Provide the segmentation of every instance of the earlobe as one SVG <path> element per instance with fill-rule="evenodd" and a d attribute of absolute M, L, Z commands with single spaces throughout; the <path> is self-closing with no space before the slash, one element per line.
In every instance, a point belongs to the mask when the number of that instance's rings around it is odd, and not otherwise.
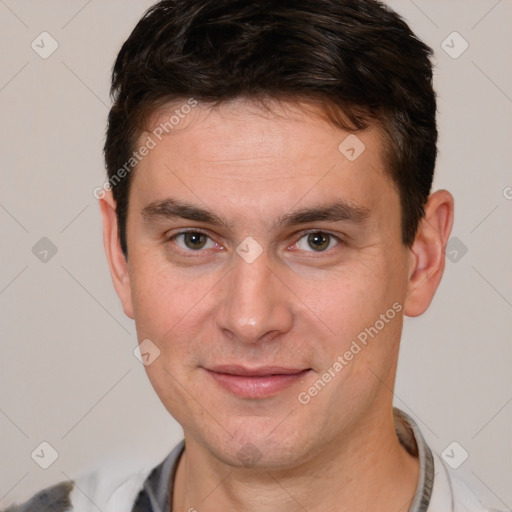
<path fill-rule="evenodd" d="M 130 318 L 134 319 L 129 275 L 127 262 L 120 245 L 116 209 L 116 204 L 111 191 L 105 191 L 104 197 L 99 200 L 100 207 L 103 223 L 103 238 L 106 255 L 114 287 L 122 303 L 125 314 Z"/>
<path fill-rule="evenodd" d="M 427 310 L 434 296 L 443 275 L 445 263 L 445 255 L 444 251 L 450 235 L 453 223 L 454 207 L 453 197 L 447 190 L 440 190 L 430 195 L 425 210 L 425 214 L 419 225 L 415 240 L 410 250 L 411 258 L 407 295 L 404 306 L 404 313 L 408 316 L 419 316 Z"/>

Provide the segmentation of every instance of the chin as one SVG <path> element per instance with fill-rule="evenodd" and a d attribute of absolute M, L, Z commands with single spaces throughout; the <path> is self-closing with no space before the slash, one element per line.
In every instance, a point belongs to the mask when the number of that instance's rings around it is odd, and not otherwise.
<path fill-rule="evenodd" d="M 273 422 L 272 428 L 265 427 L 253 418 L 246 418 L 239 424 L 236 431 L 226 428 L 227 432 L 234 432 L 232 437 L 223 430 L 221 438 L 204 440 L 211 452 L 224 463 L 234 467 L 241 467 L 265 469 L 270 470 L 291 468 L 307 459 L 306 453 L 308 449 L 305 442 L 304 433 L 299 434 L 300 429 L 294 429 L 295 436 L 289 432 L 290 428 L 280 431 L 278 426 L 282 418 Z"/>

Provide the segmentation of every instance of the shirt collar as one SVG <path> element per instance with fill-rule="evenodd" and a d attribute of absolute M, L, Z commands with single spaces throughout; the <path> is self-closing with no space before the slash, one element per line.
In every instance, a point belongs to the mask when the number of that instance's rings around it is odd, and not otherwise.
<path fill-rule="evenodd" d="M 400 442 L 411 455 L 419 458 L 419 477 L 415 493 L 408 512 L 425 512 L 428 510 L 433 488 L 434 478 L 434 462 L 432 453 L 415 421 L 406 413 L 395 407 L 393 411 L 395 430 Z"/>

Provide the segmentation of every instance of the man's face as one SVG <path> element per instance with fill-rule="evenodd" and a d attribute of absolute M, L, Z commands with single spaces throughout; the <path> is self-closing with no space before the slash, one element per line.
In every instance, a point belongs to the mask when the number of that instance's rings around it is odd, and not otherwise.
<path fill-rule="evenodd" d="M 241 466 L 246 443 L 256 446 L 260 465 L 284 467 L 305 461 L 327 445 L 340 448 L 371 415 L 390 406 L 403 313 L 399 312 L 407 294 L 410 252 L 402 246 L 399 195 L 385 172 L 383 141 L 375 127 L 356 135 L 366 149 L 350 140 L 339 146 L 349 134 L 292 105 L 277 105 L 271 114 L 253 104 L 236 101 L 209 111 L 197 105 L 161 142 L 153 135 L 156 145 L 138 165 L 131 185 L 127 229 L 130 299 L 124 301 L 125 310 L 135 318 L 139 341 L 150 339 L 161 353 L 145 370 L 161 401 L 190 437 L 222 461 Z M 221 365 L 237 365 L 245 368 L 282 367 L 300 375 L 274 378 L 222 376 Z M 169 112 L 155 118 L 153 127 L 169 119 Z M 330 370 L 331 379 L 309 391 Z M 147 139 L 147 132 L 140 137 L 141 146 Z"/>

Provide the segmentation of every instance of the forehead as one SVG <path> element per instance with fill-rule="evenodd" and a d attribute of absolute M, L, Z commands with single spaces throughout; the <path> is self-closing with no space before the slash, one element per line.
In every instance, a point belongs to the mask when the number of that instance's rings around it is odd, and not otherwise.
<path fill-rule="evenodd" d="M 172 190 L 173 194 L 182 193 L 195 200 L 233 204 L 237 197 L 239 207 L 249 208 L 255 204 L 266 205 L 268 212 L 275 210 L 278 204 L 289 207 L 294 203 L 308 201 L 316 203 L 341 197 L 368 207 L 386 197 L 382 187 L 393 188 L 385 170 L 382 133 L 378 127 L 371 126 L 363 132 L 351 134 L 328 123 L 322 112 L 309 105 L 274 101 L 265 107 L 250 100 L 239 99 L 212 107 L 189 99 L 167 105 L 151 116 L 147 125 L 148 130 L 139 137 L 139 146 L 151 139 L 153 147 L 138 165 L 134 177 L 133 185 L 146 201 L 157 199 Z"/>
<path fill-rule="evenodd" d="M 317 148 L 323 146 L 329 149 L 337 148 L 339 139 L 349 133 L 328 122 L 326 114 L 320 107 L 304 101 L 291 102 L 274 99 L 256 100 L 245 98 L 238 98 L 215 105 L 198 102 L 192 98 L 170 103 L 157 110 L 151 115 L 147 124 L 148 130 L 158 142 L 179 139 L 179 145 L 186 139 L 187 144 L 192 144 L 200 138 L 201 156 L 206 157 L 208 152 L 213 160 L 223 152 L 240 153 L 242 158 L 248 158 L 252 154 L 258 157 L 263 150 L 269 156 L 289 156 L 293 154 L 298 158 L 316 153 Z M 371 126 L 368 132 L 376 139 L 372 141 L 372 152 L 381 149 L 381 130 L 376 126 Z M 340 120 L 349 125 L 348 118 L 340 113 Z M 308 140 L 308 144 L 303 146 L 305 136 Z"/>

